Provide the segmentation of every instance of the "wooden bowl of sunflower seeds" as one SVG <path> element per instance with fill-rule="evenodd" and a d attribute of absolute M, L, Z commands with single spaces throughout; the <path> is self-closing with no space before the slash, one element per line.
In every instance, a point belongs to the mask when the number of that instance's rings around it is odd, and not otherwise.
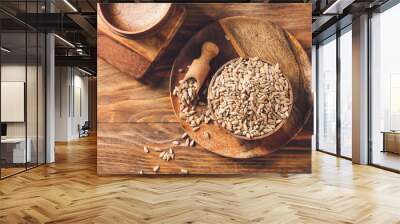
<path fill-rule="evenodd" d="M 237 138 L 248 140 L 256 140 L 266 138 L 279 130 L 290 116 L 292 110 L 293 100 L 293 94 L 289 79 L 280 71 L 279 64 L 273 64 L 260 59 L 258 57 L 250 58 L 243 58 L 239 57 L 231 60 L 226 63 L 218 69 L 212 79 L 208 88 L 208 109 L 211 113 L 212 120 L 221 127 Z"/>

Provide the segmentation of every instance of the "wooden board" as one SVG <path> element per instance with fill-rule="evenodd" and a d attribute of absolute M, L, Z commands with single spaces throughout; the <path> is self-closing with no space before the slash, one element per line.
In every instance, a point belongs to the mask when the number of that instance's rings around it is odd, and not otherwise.
<path fill-rule="evenodd" d="M 195 148 L 178 147 L 175 160 L 168 163 L 155 159 L 151 159 L 155 154 L 143 154 L 143 146 L 148 144 L 154 147 L 158 144 L 162 147 L 166 147 L 171 140 L 175 139 L 183 132 L 174 114 L 169 98 L 169 79 L 172 65 L 177 56 L 184 46 L 199 30 L 221 18 L 240 15 L 247 15 L 256 16 L 264 20 L 274 22 L 292 34 L 300 43 L 309 55 L 311 51 L 311 4 L 271 4 L 253 3 L 251 4 L 177 4 L 186 8 L 187 15 L 181 28 L 164 53 L 154 64 L 148 75 L 139 80 L 134 79 L 125 73 L 121 72 L 102 59 L 98 59 L 98 160 L 98 174 L 102 175 L 119 174 L 136 174 L 142 169 L 149 174 L 154 174 L 151 169 L 158 161 L 161 168 L 159 174 L 176 174 L 181 167 L 188 167 L 190 174 L 223 174 L 273 172 L 288 173 L 311 173 L 311 149 L 312 119 L 310 119 L 303 131 L 285 146 L 265 157 L 242 160 L 223 157 L 211 152 L 199 146 Z M 281 15 L 290 15 L 283 18 Z M 203 159 L 199 161 L 196 156 Z"/>
<path fill-rule="evenodd" d="M 191 64 L 194 59 L 199 57 L 202 43 L 210 41 L 220 47 L 220 53 L 212 60 L 209 81 L 218 69 L 229 60 L 239 57 L 258 57 L 274 64 L 278 63 L 282 71 L 290 82 L 293 90 L 294 100 L 292 113 L 285 124 L 277 131 L 263 139 L 250 141 L 237 138 L 216 124 L 201 124 L 199 131 L 193 132 L 189 124 L 179 118 L 179 99 L 171 94 L 171 101 L 176 115 L 186 132 L 201 145 L 212 152 L 228 157 L 245 159 L 255 157 L 265 156 L 285 145 L 301 130 L 311 114 L 312 108 L 311 77 L 311 67 L 308 56 L 293 35 L 273 23 L 252 17 L 236 16 L 222 19 L 205 27 L 190 39 L 177 57 L 172 68 L 170 86 L 170 94 L 186 73 L 177 71 Z M 204 130 L 211 134 L 210 140 L 204 136 Z M 204 111 L 207 106 L 203 106 Z"/>
<path fill-rule="evenodd" d="M 151 66 L 161 55 L 167 47 L 183 22 L 185 13 L 185 8 L 178 6 L 174 6 L 170 15 L 163 25 L 159 27 L 157 33 L 141 38 L 133 38 L 123 37 L 111 31 L 111 30 L 99 15 L 97 19 L 97 25 L 98 33 L 97 38 L 98 48 L 98 56 L 102 58 L 120 70 L 130 75 L 135 78 L 139 78 L 143 77 Z"/>

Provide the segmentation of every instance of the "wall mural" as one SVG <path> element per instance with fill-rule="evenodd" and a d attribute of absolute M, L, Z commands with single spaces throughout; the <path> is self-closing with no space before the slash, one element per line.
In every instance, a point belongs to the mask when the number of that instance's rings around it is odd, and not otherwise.
<path fill-rule="evenodd" d="M 309 57 L 311 49 L 311 4 L 270 4 L 262 3 L 225 4 L 113 3 L 98 5 L 98 171 L 99 175 L 118 174 L 135 174 L 139 175 L 162 174 L 226 174 L 271 172 L 286 173 L 311 173 L 311 152 L 312 118 L 311 66 Z"/>

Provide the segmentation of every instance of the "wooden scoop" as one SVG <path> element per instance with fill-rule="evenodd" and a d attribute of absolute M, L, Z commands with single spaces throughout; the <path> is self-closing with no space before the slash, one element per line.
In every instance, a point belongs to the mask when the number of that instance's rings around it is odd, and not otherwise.
<path fill-rule="evenodd" d="M 200 57 L 194 60 L 193 61 L 188 70 L 183 80 L 184 81 L 185 81 L 191 78 L 195 79 L 197 82 L 196 91 L 197 95 L 202 86 L 204 82 L 205 81 L 210 69 L 210 62 L 214 57 L 218 55 L 219 51 L 219 49 L 217 45 L 211 42 L 204 42 L 202 46 L 201 53 Z"/>

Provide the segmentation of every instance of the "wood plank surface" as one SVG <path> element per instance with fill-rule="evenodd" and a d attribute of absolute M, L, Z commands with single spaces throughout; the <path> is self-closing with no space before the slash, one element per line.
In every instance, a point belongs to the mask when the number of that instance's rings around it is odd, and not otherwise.
<path fill-rule="evenodd" d="M 98 62 L 98 136 L 98 174 L 135 174 L 142 169 L 149 174 L 153 174 L 150 169 L 162 161 L 160 174 L 174 174 L 181 168 L 188 168 L 192 174 L 224 174 L 256 172 L 273 172 L 292 173 L 310 172 L 310 158 L 312 121 L 308 120 L 307 131 L 301 132 L 299 138 L 304 139 L 293 141 L 270 156 L 247 160 L 230 159 L 211 153 L 200 147 L 187 149 L 183 147 L 177 147 L 177 160 L 167 162 L 157 159 L 154 154 L 143 154 L 143 145 L 148 144 L 152 146 L 158 145 L 165 148 L 174 139 L 178 137 L 183 131 L 178 124 L 169 101 L 168 84 L 172 63 L 186 42 L 199 30 L 206 25 L 219 19 L 230 16 L 245 15 L 255 16 L 276 23 L 292 34 L 298 40 L 309 56 L 311 47 L 311 4 L 213 4 L 178 4 L 186 8 L 186 17 L 182 26 L 160 59 L 156 61 L 146 76 L 139 80 L 134 80 L 129 76 L 117 70 L 101 59 Z"/>
<path fill-rule="evenodd" d="M 170 101 L 167 78 L 149 77 L 152 79 L 144 80 L 137 80 L 126 74 L 121 72 L 98 57 L 98 122 L 109 122 L 113 123 L 134 122 L 176 122 Z"/>

